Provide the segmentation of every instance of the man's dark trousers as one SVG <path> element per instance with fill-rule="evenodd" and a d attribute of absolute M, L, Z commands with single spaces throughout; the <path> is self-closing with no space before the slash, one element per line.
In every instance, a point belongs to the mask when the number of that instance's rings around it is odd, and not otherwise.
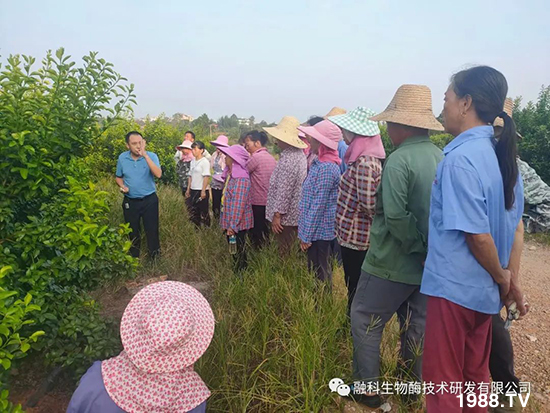
<path fill-rule="evenodd" d="M 157 194 L 153 193 L 143 198 L 134 198 L 124 197 L 123 206 L 124 219 L 129 225 L 131 230 L 130 237 L 132 244 L 130 251 L 132 256 L 138 258 L 140 254 L 141 228 L 141 220 L 143 220 L 143 225 L 147 240 L 147 244 L 150 258 L 155 258 L 160 254 L 159 231 L 159 206 Z"/>

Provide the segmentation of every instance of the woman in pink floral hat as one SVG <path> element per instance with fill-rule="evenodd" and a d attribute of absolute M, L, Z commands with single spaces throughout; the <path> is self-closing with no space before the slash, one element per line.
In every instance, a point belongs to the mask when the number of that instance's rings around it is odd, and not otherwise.
<path fill-rule="evenodd" d="M 207 349 L 213 337 L 215 321 L 211 308 L 205 298 L 194 288 L 181 282 L 166 281 L 149 285 L 139 292 L 128 304 L 122 318 L 120 332 L 124 350 L 116 357 L 102 361 L 96 361 L 84 375 L 68 406 L 67 413 L 111 413 L 190 412 L 197 413 L 206 411 L 206 400 L 210 395 L 210 391 L 200 377 L 193 369 L 193 365 Z"/>

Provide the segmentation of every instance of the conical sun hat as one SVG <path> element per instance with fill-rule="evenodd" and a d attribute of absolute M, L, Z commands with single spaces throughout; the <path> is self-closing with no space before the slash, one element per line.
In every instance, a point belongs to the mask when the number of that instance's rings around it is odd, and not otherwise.
<path fill-rule="evenodd" d="M 284 116 L 277 126 L 273 127 L 263 127 L 263 130 L 276 139 L 286 143 L 297 148 L 304 149 L 308 147 L 299 137 L 297 128 L 301 125 L 300 124 L 297 118 L 290 116 Z"/>
<path fill-rule="evenodd" d="M 514 106 L 514 104 L 511 98 L 506 98 L 505 100 L 504 107 L 503 109 L 506 114 L 512 118 Z M 500 129 L 495 130 L 495 136 L 499 137 L 502 132 L 502 128 L 504 127 L 504 122 L 502 118 L 498 116 L 494 120 L 493 125 L 496 129 L 497 127 Z M 518 132 L 516 132 L 518 138 L 522 139 L 524 137 Z"/>
<path fill-rule="evenodd" d="M 329 117 L 328 120 L 340 127 L 361 136 L 373 136 L 381 134 L 377 123 L 369 119 L 376 114 L 370 109 L 363 107 L 357 107 L 356 109 L 347 113 Z"/>
<path fill-rule="evenodd" d="M 347 113 L 348 112 L 344 109 L 339 107 L 333 107 L 324 117 L 324 119 L 328 119 L 330 117 Z"/>
<path fill-rule="evenodd" d="M 371 118 L 374 121 L 382 121 L 396 123 L 409 126 L 437 131 L 443 131 L 444 127 L 436 118 L 433 113 L 432 108 L 431 90 L 427 86 L 421 85 L 409 85 L 400 86 L 385 111 Z"/>

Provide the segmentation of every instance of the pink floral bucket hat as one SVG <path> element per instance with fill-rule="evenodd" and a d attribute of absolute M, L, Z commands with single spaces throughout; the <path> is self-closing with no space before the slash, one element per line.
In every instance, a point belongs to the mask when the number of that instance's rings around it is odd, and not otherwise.
<path fill-rule="evenodd" d="M 120 332 L 124 349 L 118 356 L 102 362 L 102 374 L 105 387 L 112 400 L 122 409 L 128 412 L 186 412 L 200 405 L 210 396 L 210 392 L 200 377 L 193 369 L 193 364 L 201 357 L 208 347 L 214 335 L 215 319 L 209 304 L 198 290 L 184 283 L 173 281 L 166 281 L 149 285 L 136 294 L 126 308 L 122 318 Z"/>

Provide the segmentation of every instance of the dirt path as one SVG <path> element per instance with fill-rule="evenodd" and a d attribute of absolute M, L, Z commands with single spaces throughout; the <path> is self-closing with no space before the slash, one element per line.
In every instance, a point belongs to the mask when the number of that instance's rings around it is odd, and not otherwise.
<path fill-rule="evenodd" d="M 550 410 L 550 247 L 527 242 L 524 250 L 520 275 L 523 288 L 531 307 L 530 313 L 522 320 L 514 323 L 511 329 L 511 334 L 514 345 L 516 370 L 516 375 L 523 381 L 531 382 L 534 397 L 542 407 L 542 412 Z"/>
<path fill-rule="evenodd" d="M 530 406 L 538 405 L 536 409 L 531 407 L 526 411 L 535 412 L 543 412 L 550 411 L 550 247 L 528 242 L 525 246 L 522 262 L 521 276 L 523 287 L 531 307 L 531 312 L 523 321 L 513 323 L 511 331 L 515 351 L 516 365 L 516 373 L 520 380 L 531 382 L 533 399 L 536 403 L 529 402 Z M 52 391 L 43 397 L 38 406 L 27 410 L 28 413 L 49 413 L 64 412 L 70 396 L 62 385 L 57 385 Z M 121 315 L 130 297 L 125 288 L 115 292 L 107 293 L 98 299 L 104 303 L 104 312 L 112 316 Z M 13 390 L 14 399 L 22 404 L 32 393 L 31 388 L 40 383 L 37 379 L 32 385 L 28 382 Z M 346 404 L 344 412 L 370 412 L 370 409 L 363 409 L 353 404 Z M 187 274 L 185 278 L 194 279 Z"/>

